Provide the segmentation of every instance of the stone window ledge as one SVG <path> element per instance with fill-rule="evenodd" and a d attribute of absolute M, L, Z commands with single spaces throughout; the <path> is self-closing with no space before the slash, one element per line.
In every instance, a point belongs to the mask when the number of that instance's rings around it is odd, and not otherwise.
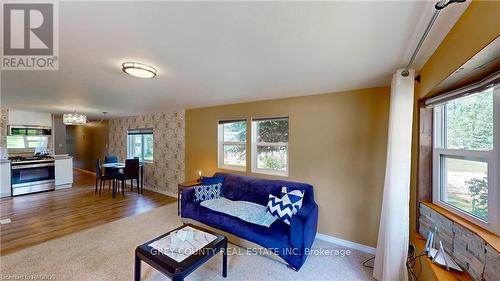
<path fill-rule="evenodd" d="M 479 236 L 481 238 L 494 249 L 498 252 L 500 252 L 500 237 L 489 231 L 451 212 L 435 204 L 427 202 L 422 202 L 422 204 L 428 207 L 447 218 L 452 221 L 460 225 Z"/>

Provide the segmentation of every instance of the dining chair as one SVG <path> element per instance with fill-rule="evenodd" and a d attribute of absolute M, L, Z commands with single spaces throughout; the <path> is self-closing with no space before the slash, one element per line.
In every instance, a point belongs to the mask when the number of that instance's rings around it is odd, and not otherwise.
<path fill-rule="evenodd" d="M 133 191 L 133 182 L 134 178 L 136 180 L 138 193 L 140 193 L 139 180 L 139 167 L 140 167 L 138 159 L 127 159 L 125 162 L 125 166 L 123 170 L 123 172 L 119 172 L 115 174 L 115 180 L 121 182 L 122 192 L 123 197 L 125 193 L 125 184 L 126 180 L 131 180 L 131 191 Z"/>
<path fill-rule="evenodd" d="M 119 161 L 118 156 L 112 155 L 106 155 L 104 159 L 104 163 L 118 163 Z M 104 174 L 108 177 L 113 177 L 114 175 L 115 170 L 111 168 L 105 168 L 104 170 Z"/>
<path fill-rule="evenodd" d="M 113 176 L 111 175 L 102 174 L 101 166 L 100 164 L 100 160 L 98 159 L 95 164 L 96 181 L 95 188 L 95 194 L 97 194 L 97 189 L 98 179 L 100 182 L 99 191 L 99 195 L 100 197 L 103 185 L 105 185 L 106 181 L 109 181 L 108 186 L 109 189 L 111 187 L 111 183 L 113 180 Z"/>
<path fill-rule="evenodd" d="M 104 162 L 107 163 L 118 163 L 118 157 L 114 155 L 108 155 L 106 156 L 105 157 Z"/>

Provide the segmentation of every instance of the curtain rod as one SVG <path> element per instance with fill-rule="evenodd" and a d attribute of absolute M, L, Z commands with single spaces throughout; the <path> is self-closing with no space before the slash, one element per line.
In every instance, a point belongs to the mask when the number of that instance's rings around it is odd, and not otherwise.
<path fill-rule="evenodd" d="M 432 17 L 428 23 L 425 30 L 420 39 L 412 55 L 410 60 L 401 73 L 403 77 L 407 77 L 409 74 L 409 69 L 413 63 L 420 49 L 429 33 L 437 18 L 441 10 L 448 6 L 449 4 L 454 3 L 461 3 L 467 1 L 465 0 L 440 0 L 439 2 L 435 4 L 435 9 L 434 13 Z"/>

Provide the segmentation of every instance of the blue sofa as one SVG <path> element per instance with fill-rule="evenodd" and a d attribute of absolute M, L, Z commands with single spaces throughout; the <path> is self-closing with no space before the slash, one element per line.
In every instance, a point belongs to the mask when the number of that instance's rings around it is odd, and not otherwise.
<path fill-rule="evenodd" d="M 309 184 L 275 180 L 271 180 L 226 173 L 217 173 L 213 176 L 224 177 L 223 190 L 225 198 L 232 200 L 250 201 L 262 205 L 267 205 L 269 193 L 281 198 L 281 189 L 283 185 L 291 189 L 305 190 L 302 208 L 292 218 L 290 226 L 278 219 L 269 228 L 247 222 L 235 217 L 219 212 L 214 211 L 200 205 L 200 202 L 194 202 L 194 188 L 183 189 L 181 204 L 181 218 L 187 218 L 226 232 L 261 246 L 273 252 L 283 259 L 293 269 L 298 270 L 304 263 L 307 257 L 308 251 L 312 245 L 317 231 L 318 207 L 314 200 L 313 187 Z"/>

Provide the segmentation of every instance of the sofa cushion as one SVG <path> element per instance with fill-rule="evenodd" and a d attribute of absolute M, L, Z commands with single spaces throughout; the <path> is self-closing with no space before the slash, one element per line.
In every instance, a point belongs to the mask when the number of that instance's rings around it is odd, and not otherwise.
<path fill-rule="evenodd" d="M 240 200 L 253 202 L 262 205 L 266 206 L 268 202 L 268 195 L 272 194 L 277 197 L 281 197 L 281 190 L 283 186 L 285 186 L 292 190 L 304 190 L 303 204 L 315 203 L 314 200 L 313 188 L 310 184 L 293 182 L 280 180 L 273 180 L 239 175 L 228 173 L 216 173 L 214 177 L 224 177 L 223 190 L 224 197 L 236 201 Z"/>
<path fill-rule="evenodd" d="M 248 222 L 267 227 L 269 227 L 277 218 L 268 212 L 266 207 L 252 202 L 244 201 L 233 201 L 223 197 L 212 200 L 208 200 L 201 202 L 201 206 L 203 206 L 212 210 L 233 216 L 241 219 Z"/>
<path fill-rule="evenodd" d="M 290 225 L 290 221 L 293 215 L 293 211 L 294 209 L 293 205 L 289 202 L 285 201 L 283 198 L 279 198 L 271 194 L 269 194 L 269 200 L 267 205 L 267 209 L 269 213 L 270 213 L 287 224 Z"/>
<path fill-rule="evenodd" d="M 281 192 L 281 198 L 286 202 L 290 202 L 293 206 L 293 215 L 295 215 L 302 206 L 303 202 L 304 192 L 303 190 L 292 190 L 284 186 L 283 185 Z"/>
<path fill-rule="evenodd" d="M 182 217 L 186 218 L 190 218 L 212 227 L 220 229 L 237 236 L 268 248 L 285 248 L 290 247 L 290 226 L 277 219 L 270 227 L 266 227 L 247 222 L 236 217 L 226 214 L 220 212 L 214 211 L 202 206 L 199 202 L 192 202 L 185 206 L 182 211 Z"/>
<path fill-rule="evenodd" d="M 210 185 L 214 184 L 223 183 L 224 181 L 224 177 L 203 177 L 202 180 L 202 184 L 205 185 Z"/>
<path fill-rule="evenodd" d="M 194 201 L 202 201 L 216 199 L 220 198 L 222 193 L 222 183 L 218 183 L 216 184 L 195 186 L 194 188 L 195 190 L 195 194 Z"/>

